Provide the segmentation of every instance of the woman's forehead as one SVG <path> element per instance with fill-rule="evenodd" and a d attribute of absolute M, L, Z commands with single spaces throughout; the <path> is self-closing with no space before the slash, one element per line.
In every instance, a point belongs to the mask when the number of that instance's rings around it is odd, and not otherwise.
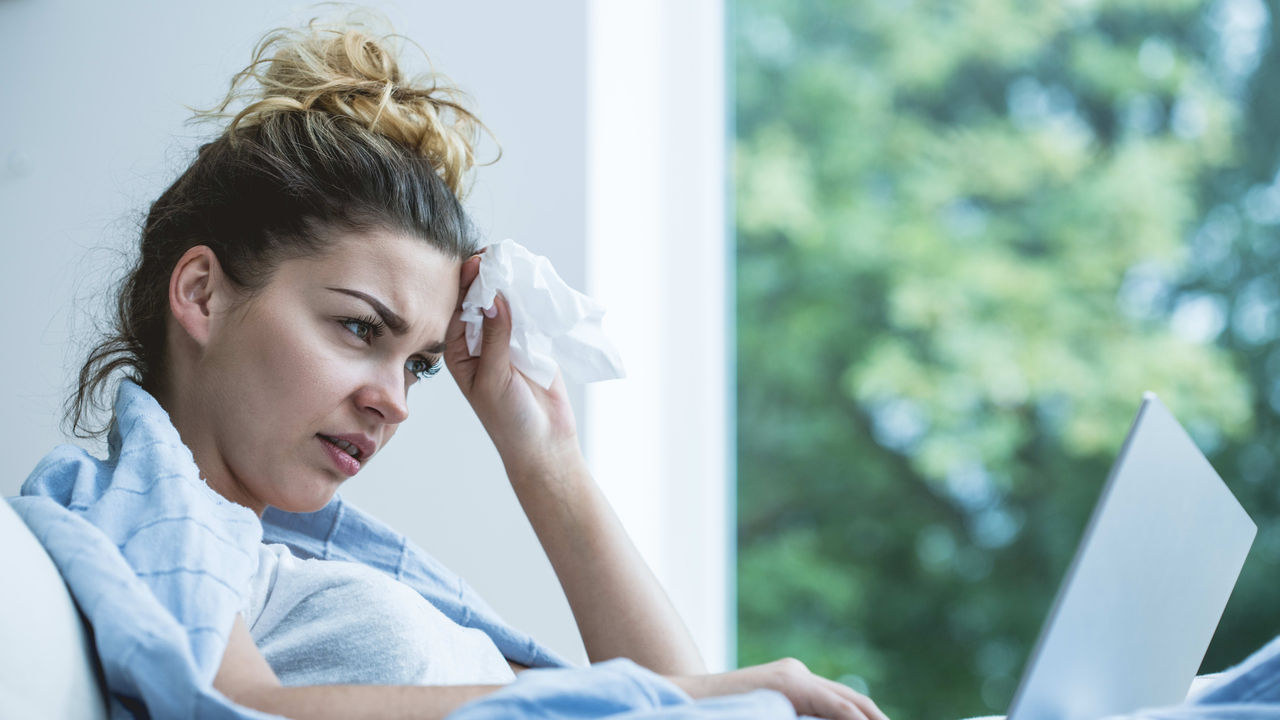
<path fill-rule="evenodd" d="M 367 294 L 411 323 L 421 316 L 437 314 L 442 308 L 450 312 L 457 300 L 460 264 L 425 240 L 409 234 L 386 230 L 373 230 L 356 233 L 346 233 L 336 236 L 330 247 L 323 253 L 285 262 L 281 268 L 280 279 L 303 286 L 311 292 L 334 294 L 333 288 L 351 291 L 342 294 L 355 298 Z"/>

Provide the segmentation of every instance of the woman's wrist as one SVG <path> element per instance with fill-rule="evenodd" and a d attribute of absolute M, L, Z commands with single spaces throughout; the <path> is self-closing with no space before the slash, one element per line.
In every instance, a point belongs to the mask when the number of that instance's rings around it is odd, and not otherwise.
<path fill-rule="evenodd" d="M 575 478 L 588 475 L 585 459 L 575 437 L 555 443 L 549 443 L 536 448 L 528 448 L 505 452 L 499 447 L 499 453 L 511 483 L 515 485 L 540 484 L 562 484 Z"/>
<path fill-rule="evenodd" d="M 663 677 L 684 692 L 691 698 L 697 700 L 711 695 L 708 690 L 709 675 L 669 675 Z"/>

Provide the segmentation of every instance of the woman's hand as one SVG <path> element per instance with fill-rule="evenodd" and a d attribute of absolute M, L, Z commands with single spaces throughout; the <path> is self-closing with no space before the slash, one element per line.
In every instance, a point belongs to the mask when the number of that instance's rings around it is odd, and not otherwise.
<path fill-rule="evenodd" d="M 446 335 L 445 361 L 452 375 L 494 442 L 508 469 L 530 469 L 579 455 L 575 422 L 564 382 L 558 372 L 550 388 L 545 389 L 531 381 L 511 365 L 509 348 L 512 329 L 510 309 L 502 295 L 497 296 L 494 315 L 485 317 L 480 355 L 472 358 L 466 345 L 465 325 L 460 319 L 462 301 L 479 271 L 480 255 L 471 257 L 462 265 L 458 303 Z"/>
<path fill-rule="evenodd" d="M 745 693 L 761 689 L 775 690 L 786 696 L 798 714 L 834 720 L 888 720 L 871 699 L 841 684 L 812 674 L 802 662 L 791 657 L 765 664 L 719 674 L 669 677 L 671 681 L 695 698 Z"/>

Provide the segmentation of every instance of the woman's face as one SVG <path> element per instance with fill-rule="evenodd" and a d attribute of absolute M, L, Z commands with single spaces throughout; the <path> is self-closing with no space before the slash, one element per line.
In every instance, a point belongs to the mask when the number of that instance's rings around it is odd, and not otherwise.
<path fill-rule="evenodd" d="M 325 506 L 341 483 L 365 465 L 388 442 L 408 415 L 408 387 L 441 366 L 445 333 L 457 301 L 460 264 L 421 239 L 397 231 L 379 230 L 342 235 L 324 255 L 283 261 L 264 290 L 220 319 L 210 318 L 208 339 L 190 364 L 189 378 L 177 378 L 180 398 L 173 419 L 210 486 L 226 497 L 261 513 L 267 505 L 294 512 L 313 511 Z M 341 435 L 364 447 L 356 459 L 323 438 Z"/>

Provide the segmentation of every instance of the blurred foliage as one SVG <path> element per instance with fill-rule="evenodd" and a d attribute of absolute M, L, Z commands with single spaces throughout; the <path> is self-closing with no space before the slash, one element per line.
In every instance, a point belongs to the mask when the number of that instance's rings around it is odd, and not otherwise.
<path fill-rule="evenodd" d="M 1280 632 L 1280 338 L 1276 227 L 1280 220 L 1280 50 L 1276 10 L 1259 0 L 915 0 L 741 0 L 730 5 L 737 135 L 734 156 L 737 237 L 739 662 L 745 665 L 792 654 L 819 673 L 867 690 L 894 717 L 944 718 L 1003 711 L 1144 390 L 1156 391 L 1198 442 L 1259 525 L 1258 539 L 1204 663 L 1206 673 L 1232 664 Z"/>

